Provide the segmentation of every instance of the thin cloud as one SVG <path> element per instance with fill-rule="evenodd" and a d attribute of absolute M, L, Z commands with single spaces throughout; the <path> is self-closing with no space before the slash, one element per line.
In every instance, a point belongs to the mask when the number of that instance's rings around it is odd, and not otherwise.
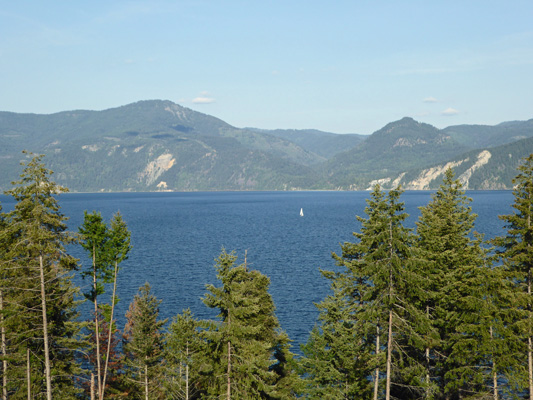
<path fill-rule="evenodd" d="M 451 116 L 459 114 L 459 111 L 453 108 L 449 107 L 441 112 L 442 115 L 447 116 Z"/>
<path fill-rule="evenodd" d="M 423 102 L 426 103 L 436 103 L 439 101 L 435 98 L 430 96 L 431 97 L 427 97 L 423 99 Z"/>
<path fill-rule="evenodd" d="M 191 101 L 195 104 L 210 104 L 215 102 L 215 99 L 211 97 L 204 96 L 200 96 L 195 98 Z"/>

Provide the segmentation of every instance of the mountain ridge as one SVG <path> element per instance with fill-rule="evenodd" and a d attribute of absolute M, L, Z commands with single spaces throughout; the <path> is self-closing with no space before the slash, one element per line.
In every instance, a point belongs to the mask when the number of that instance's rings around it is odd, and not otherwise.
<path fill-rule="evenodd" d="M 508 165 L 515 168 L 518 155 L 533 152 L 533 120 L 503 122 L 497 125 L 457 125 L 440 129 L 407 117 L 389 123 L 371 135 L 338 134 L 316 130 L 237 128 L 218 118 L 192 110 L 167 100 L 143 100 L 131 104 L 99 111 L 76 110 L 47 114 L 0 112 L 0 189 L 6 190 L 19 173 L 23 150 L 46 154 L 46 164 L 56 172 L 56 181 L 74 191 L 241 190 L 367 190 L 372 183 L 382 182 L 385 186 L 400 182 L 407 188 L 433 188 L 439 181 L 430 179 L 427 185 L 415 183 L 418 176 L 440 165 L 454 165 L 459 170 L 473 167 L 479 154 L 486 150 L 491 155 L 485 164 L 471 171 L 466 188 L 512 188 Z"/>

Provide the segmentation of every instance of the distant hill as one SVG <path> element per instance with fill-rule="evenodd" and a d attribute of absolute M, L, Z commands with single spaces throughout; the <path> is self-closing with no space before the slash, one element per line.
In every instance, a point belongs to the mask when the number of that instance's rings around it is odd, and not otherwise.
<path fill-rule="evenodd" d="M 338 134 L 311 129 L 301 130 L 288 130 L 278 129 L 276 130 L 258 130 L 258 131 L 280 137 L 290 141 L 313 153 L 317 154 L 325 159 L 328 159 L 337 154 L 351 148 L 355 147 L 364 141 L 369 136 L 357 134 Z"/>
<path fill-rule="evenodd" d="M 336 155 L 327 162 L 326 167 L 329 181 L 334 187 L 360 189 L 367 186 L 367 182 L 399 172 L 427 165 L 439 161 L 443 161 L 462 153 L 469 149 L 438 129 L 430 125 L 418 122 L 407 117 L 397 121 L 390 123 L 370 136 L 359 146 Z"/>
<path fill-rule="evenodd" d="M 344 135 L 314 130 L 266 130 L 255 128 L 236 128 L 217 118 L 163 100 L 149 100 L 101 111 L 76 110 L 47 115 L 0 112 L 0 190 L 6 190 L 19 175 L 23 149 L 46 155 L 45 162 L 55 173 L 55 180 L 74 191 L 241 190 L 281 190 L 326 189 L 363 190 L 378 182 L 390 186 L 401 182 L 406 187 L 417 189 L 433 188 L 440 183 L 436 170 L 452 164 L 460 174 L 464 174 L 468 188 L 509 188 L 520 158 L 533 151 L 533 120 L 505 122 L 495 126 L 470 125 L 452 126 L 441 130 L 408 117 L 391 123 L 369 136 L 353 134 Z M 436 179 L 422 178 L 424 174 L 436 174 Z"/>

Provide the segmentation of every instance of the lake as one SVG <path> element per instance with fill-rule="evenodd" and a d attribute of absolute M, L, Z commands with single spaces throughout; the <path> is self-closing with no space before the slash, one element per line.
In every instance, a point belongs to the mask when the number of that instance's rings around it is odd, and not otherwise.
<path fill-rule="evenodd" d="M 83 219 L 83 211 L 99 210 L 108 222 L 115 211 L 120 211 L 130 230 L 133 248 L 119 275 L 118 294 L 121 300 L 117 310 L 118 325 L 123 329 L 125 312 L 139 287 L 149 281 L 155 295 L 163 300 L 160 311 L 161 318 L 171 318 L 186 308 L 190 308 L 197 318 L 215 318 L 216 312 L 207 308 L 201 301 L 208 283 L 219 285 L 214 268 L 214 260 L 224 247 L 228 252 L 235 250 L 242 264 L 246 250 L 248 267 L 261 271 L 271 279 L 270 291 L 277 308 L 276 314 L 283 328 L 294 342 L 293 352 L 299 353 L 299 344 L 305 342 L 318 314 L 314 304 L 329 294 L 329 282 L 321 276 L 319 269 L 336 269 L 330 253 L 340 251 L 340 243 L 353 240 L 352 232 L 358 231 L 360 227 L 355 215 L 364 216 L 365 201 L 369 196 L 369 192 L 318 192 L 232 192 L 64 194 L 60 196 L 61 211 L 69 218 L 69 229 L 76 232 Z M 503 224 L 498 215 L 511 213 L 513 198 L 511 191 L 470 191 L 466 194 L 473 199 L 471 206 L 478 217 L 475 230 L 489 237 L 503 234 Z M 401 196 L 409 216 L 405 226 L 414 227 L 419 214 L 418 208 L 429 203 L 431 191 L 407 191 Z M 13 207 L 13 200 L 1 195 L 0 200 L 5 212 Z M 87 266 L 89 261 L 79 247 L 70 250 Z M 76 283 L 86 290 L 89 282 L 76 278 Z M 85 306 L 81 309 L 88 319 L 90 307 Z M 299 216 L 302 208 L 304 216 Z"/>

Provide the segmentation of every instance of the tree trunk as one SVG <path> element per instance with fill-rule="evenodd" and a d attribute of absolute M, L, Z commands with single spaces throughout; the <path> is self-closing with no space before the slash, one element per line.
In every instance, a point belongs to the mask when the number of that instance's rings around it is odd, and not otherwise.
<path fill-rule="evenodd" d="M 231 344 L 228 340 L 228 357 L 227 376 L 227 400 L 230 400 L 231 398 L 231 380 L 230 376 L 231 368 Z"/>
<path fill-rule="evenodd" d="M 392 344 L 392 321 L 393 313 L 391 309 L 389 313 L 388 340 L 387 349 L 386 376 L 386 394 L 385 399 L 390 400 L 391 373 L 391 366 Z"/>
<path fill-rule="evenodd" d="M 100 349 L 99 320 L 98 313 L 97 292 L 96 269 L 96 249 L 93 245 L 93 279 L 94 301 L 95 323 L 95 332 L 96 350 L 97 372 L 97 378 L 98 388 L 97 386 L 98 398 L 99 400 L 103 400 L 102 380 L 101 375 L 101 366 Z"/>
<path fill-rule="evenodd" d="M 95 384 L 94 373 L 91 373 L 90 390 L 90 398 L 91 400 L 95 400 Z"/>
<path fill-rule="evenodd" d="M 379 380 L 379 363 L 375 371 L 374 392 L 373 400 L 378 400 Z M 379 354 L 380 350 L 380 329 L 378 324 L 376 328 L 377 329 L 376 344 L 376 359 Z"/>
<path fill-rule="evenodd" d="M 533 346 L 531 342 L 531 269 L 528 270 L 527 277 L 527 288 L 529 313 L 528 317 L 529 319 L 528 324 L 527 347 L 527 360 L 528 370 L 529 392 L 529 400 L 533 400 Z"/>
<path fill-rule="evenodd" d="M 185 379 L 186 387 L 186 400 L 189 400 L 189 346 L 187 341 L 186 350 L 186 381 Z"/>
<path fill-rule="evenodd" d="M 149 394 L 148 377 L 148 366 L 146 362 L 145 367 L 145 387 L 145 400 L 148 400 L 149 398 Z"/>
<path fill-rule="evenodd" d="M 428 344 L 425 350 L 426 362 L 426 400 L 430 398 L 430 349 Z M 426 305 L 426 314 L 429 321 L 429 305 Z"/>
<path fill-rule="evenodd" d="M 118 267 L 118 263 L 116 260 L 115 263 L 114 278 L 113 287 L 112 302 L 110 319 L 108 335 L 108 342 L 105 362 L 103 375 L 101 400 L 103 400 L 104 396 L 106 381 L 108 367 L 110 354 L 111 345 L 113 333 L 112 331 L 115 303 L 115 299 L 117 283 Z"/>
<path fill-rule="evenodd" d="M 30 350 L 28 346 L 27 348 L 27 372 L 26 370 L 27 378 L 27 400 L 31 400 L 31 373 L 30 354 Z"/>
<path fill-rule="evenodd" d="M 3 310 L 4 308 L 3 295 L 3 291 L 4 290 L 0 289 L 0 312 L 1 334 L 1 348 L 3 360 L 2 365 L 2 399 L 7 400 L 7 353 L 6 336 L 5 331 Z"/>
<path fill-rule="evenodd" d="M 43 335 L 45 358 L 45 376 L 46 382 L 47 400 L 52 400 L 51 373 L 48 337 L 47 313 L 46 306 L 46 298 L 44 270 L 43 259 L 42 255 L 40 255 L 39 258 L 41 289 L 41 303 L 42 307 L 43 329 Z"/>
<path fill-rule="evenodd" d="M 498 384 L 496 367 L 496 363 L 494 353 L 493 355 L 493 363 L 492 367 L 493 381 L 493 400 L 498 400 Z M 490 326 L 489 330 L 491 341 L 493 340 L 493 330 L 492 326 Z"/>

